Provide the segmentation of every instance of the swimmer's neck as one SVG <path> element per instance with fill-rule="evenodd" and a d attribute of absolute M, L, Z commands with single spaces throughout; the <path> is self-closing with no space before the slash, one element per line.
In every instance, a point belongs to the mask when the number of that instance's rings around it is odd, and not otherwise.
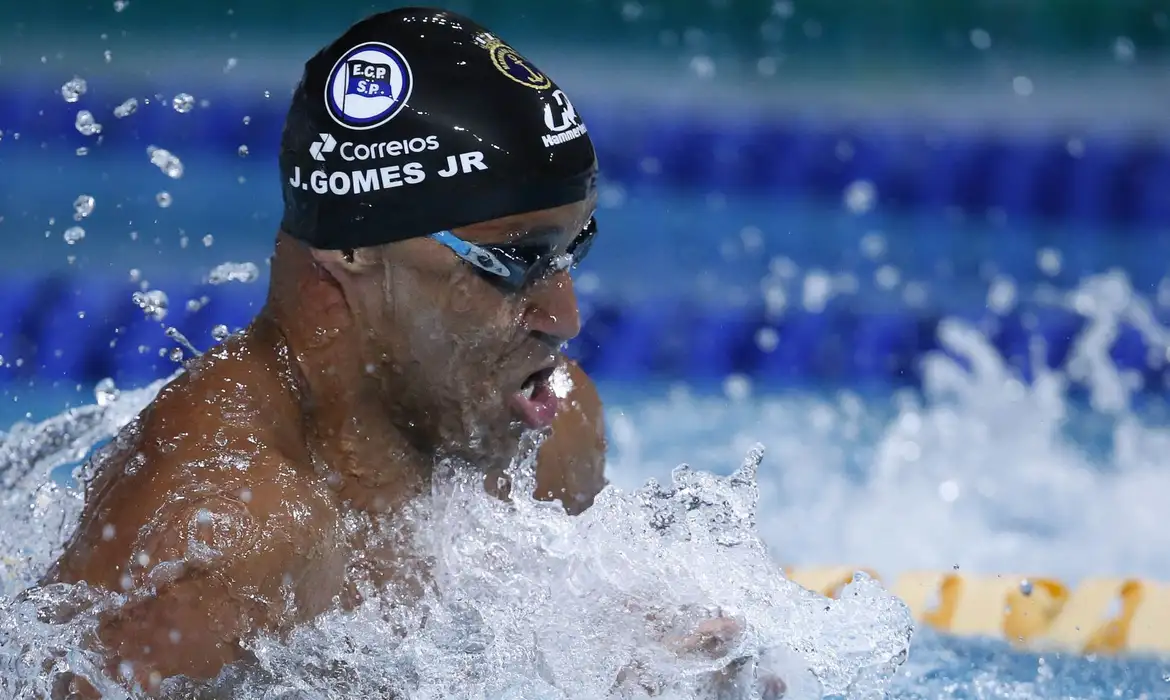
<path fill-rule="evenodd" d="M 251 330 L 253 340 L 268 350 L 287 394 L 298 406 L 302 420 L 300 431 L 307 457 L 342 503 L 373 514 L 387 512 L 428 490 L 435 458 L 416 448 L 379 401 L 364 395 L 358 388 L 366 385 L 360 369 L 331 353 L 331 348 L 299 341 L 296 331 L 286 327 L 266 308 L 254 320 Z"/>

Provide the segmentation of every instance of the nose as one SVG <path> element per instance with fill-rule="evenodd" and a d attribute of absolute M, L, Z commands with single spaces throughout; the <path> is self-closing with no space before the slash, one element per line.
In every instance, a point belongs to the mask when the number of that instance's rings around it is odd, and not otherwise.
<path fill-rule="evenodd" d="M 528 305 L 525 311 L 524 319 L 526 330 L 555 338 L 558 344 L 569 341 L 577 336 L 581 329 L 581 321 L 572 279 L 567 270 L 562 270 L 534 283 L 527 294 Z"/>

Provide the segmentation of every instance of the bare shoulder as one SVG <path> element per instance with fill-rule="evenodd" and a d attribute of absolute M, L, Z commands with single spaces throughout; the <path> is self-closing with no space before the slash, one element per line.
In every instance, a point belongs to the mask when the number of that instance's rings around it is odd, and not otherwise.
<path fill-rule="evenodd" d="M 104 556 L 90 567 L 103 579 L 119 576 L 118 589 L 127 592 L 128 602 L 106 614 L 98 635 L 112 653 L 111 663 L 130 663 L 137 679 L 147 687 L 166 677 L 182 674 L 199 679 L 212 678 L 223 665 L 243 658 L 242 641 L 258 632 L 277 633 L 326 609 L 342 585 L 344 567 L 338 542 L 337 519 L 331 503 L 324 495 L 304 482 L 302 470 L 273 453 L 257 455 L 241 473 L 201 481 L 161 478 L 151 485 L 128 486 L 124 495 L 136 503 L 134 521 L 124 523 L 130 533 Z"/>
<path fill-rule="evenodd" d="M 258 630 L 276 633 L 327 608 L 342 586 L 345 571 L 335 500 L 304 457 L 286 448 L 272 416 L 279 415 L 279 404 L 259 413 L 255 397 L 217 398 L 217 383 L 232 391 L 242 383 L 230 375 L 211 373 L 169 386 L 107 452 L 87 493 L 85 510 L 77 531 L 48 579 L 77 582 L 126 593 L 128 602 L 107 614 L 99 634 L 115 662 L 131 663 L 137 679 L 149 688 L 151 681 L 181 673 L 196 678 L 207 678 L 241 655 L 240 640 Z M 206 400 L 213 399 L 223 410 L 208 410 Z"/>
<path fill-rule="evenodd" d="M 574 363 L 567 363 L 570 388 L 553 425 L 551 434 L 542 446 L 538 457 L 537 470 L 537 498 L 561 500 L 567 510 L 577 512 L 587 509 L 607 482 L 604 474 L 606 453 L 605 427 L 601 401 L 595 385 L 583 369 Z"/>

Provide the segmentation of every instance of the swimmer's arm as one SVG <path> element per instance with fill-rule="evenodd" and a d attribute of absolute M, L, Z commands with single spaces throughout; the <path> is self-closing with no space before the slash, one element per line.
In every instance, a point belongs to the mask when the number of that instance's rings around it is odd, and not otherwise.
<path fill-rule="evenodd" d="M 606 441 L 602 405 L 594 383 L 576 363 L 567 363 L 572 388 L 554 422 L 551 434 L 541 447 L 537 463 L 537 497 L 546 500 L 560 499 L 568 512 L 575 513 L 586 510 L 608 482 L 605 476 Z"/>
<path fill-rule="evenodd" d="M 199 681 L 213 680 L 225 665 L 248 658 L 241 642 L 262 632 L 278 634 L 290 623 L 320 612 L 319 595 L 316 601 L 295 597 L 301 609 L 295 621 L 286 612 L 291 592 L 312 588 L 330 598 L 329 585 L 340 582 L 306 580 L 330 569 L 299 554 L 297 544 L 313 534 L 288 517 L 283 499 L 294 498 L 285 487 L 266 494 L 263 488 L 253 488 L 248 504 L 231 496 L 186 503 L 161 514 L 165 528 L 156 536 L 144 540 L 139 551 L 151 558 L 134 579 L 136 591 L 127 604 L 105 616 L 98 634 L 109 653 L 109 670 L 118 678 L 127 664 L 135 681 L 150 694 L 156 694 L 161 680 L 180 674 Z"/>

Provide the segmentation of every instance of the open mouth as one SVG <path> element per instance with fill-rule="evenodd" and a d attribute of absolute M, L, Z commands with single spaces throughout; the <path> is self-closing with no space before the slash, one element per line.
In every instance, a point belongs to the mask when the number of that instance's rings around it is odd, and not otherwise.
<path fill-rule="evenodd" d="M 512 403 L 523 421 L 529 428 L 545 428 L 551 426 L 558 410 L 559 400 L 551 385 L 554 368 L 546 368 L 533 373 L 526 378 L 519 391 L 512 395 Z"/>

